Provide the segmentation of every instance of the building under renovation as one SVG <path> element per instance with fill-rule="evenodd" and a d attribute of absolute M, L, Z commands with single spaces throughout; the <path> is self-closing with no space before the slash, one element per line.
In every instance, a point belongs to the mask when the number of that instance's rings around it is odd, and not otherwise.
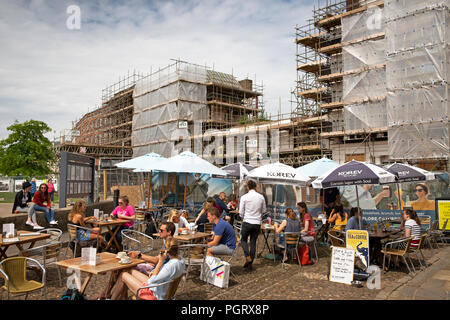
<path fill-rule="evenodd" d="M 297 114 L 303 117 L 320 119 L 320 124 L 314 125 L 312 131 L 304 130 L 306 134 L 310 133 L 324 155 L 332 155 L 333 160 L 343 163 L 352 159 L 381 163 L 391 162 L 397 160 L 407 160 L 428 169 L 446 169 L 449 153 L 449 121 L 448 86 L 449 64 L 448 56 L 449 22 L 448 0 L 376 0 L 319 1 L 306 25 L 296 28 L 297 60 Z M 320 135 L 313 130 L 320 128 Z"/>

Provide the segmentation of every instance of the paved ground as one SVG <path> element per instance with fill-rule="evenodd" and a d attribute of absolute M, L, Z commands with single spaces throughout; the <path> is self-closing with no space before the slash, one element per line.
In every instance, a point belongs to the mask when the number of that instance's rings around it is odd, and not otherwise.
<path fill-rule="evenodd" d="M 319 247 L 319 262 L 313 265 L 300 267 L 293 263 L 283 269 L 280 263 L 261 258 L 255 260 L 253 272 L 242 268 L 244 261 L 241 247 L 236 258 L 231 264 L 231 269 L 236 277 L 230 276 L 229 288 L 223 289 L 206 284 L 199 279 L 199 271 L 195 270 L 191 273 L 184 289 L 180 287 L 177 293 L 177 300 L 313 300 L 366 300 L 389 299 L 449 299 L 450 283 L 450 245 L 446 245 L 444 248 L 423 250 L 430 266 L 412 276 L 408 275 L 406 268 L 393 270 L 381 275 L 381 290 L 370 290 L 366 286 L 358 287 L 331 282 L 327 280 L 329 265 L 329 253 L 327 247 Z M 65 270 L 62 270 L 63 280 L 63 285 L 59 286 L 56 268 L 51 266 L 48 271 L 48 280 L 47 299 L 59 299 L 65 288 L 67 277 Z M 94 298 L 105 286 L 110 275 L 101 275 L 93 277 L 86 291 L 88 298 Z M 39 292 L 30 295 L 29 299 L 43 299 Z M 63 253 L 67 258 L 71 257 L 71 253 L 64 248 Z M 262 245 L 262 238 L 260 236 L 258 253 Z M 31 272 L 30 277 L 36 277 Z M 154 247 L 159 247 L 157 242 Z M 67 239 L 66 233 L 63 239 Z"/>

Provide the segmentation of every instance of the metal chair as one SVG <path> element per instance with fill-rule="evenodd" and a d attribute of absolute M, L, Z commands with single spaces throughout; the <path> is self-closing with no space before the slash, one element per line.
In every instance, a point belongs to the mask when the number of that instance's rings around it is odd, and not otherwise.
<path fill-rule="evenodd" d="M 166 295 L 165 300 L 175 300 L 175 295 L 178 288 L 180 282 L 185 275 L 183 275 L 179 277 L 170 281 L 165 282 L 161 283 L 138 288 L 137 292 L 136 293 L 136 299 L 140 299 L 139 295 L 141 290 L 146 289 L 148 289 L 170 284 Z"/>
<path fill-rule="evenodd" d="M 306 236 L 312 238 L 308 238 L 301 236 L 299 243 L 300 242 L 302 242 L 310 246 L 313 246 L 315 253 L 316 258 L 316 262 L 319 260 L 318 256 L 316 242 L 317 244 L 318 238 L 318 230 L 316 230 L 314 236 Z"/>
<path fill-rule="evenodd" d="M 182 292 L 184 290 L 187 279 L 189 275 L 189 272 L 192 267 L 199 266 L 202 268 L 204 267 L 207 254 L 206 255 L 208 245 L 204 244 L 185 244 L 183 245 L 179 245 L 179 251 L 185 262 L 185 274 Z"/>
<path fill-rule="evenodd" d="M 301 234 L 300 232 L 283 232 L 284 236 L 284 248 L 285 246 L 282 262 L 282 268 L 285 268 L 285 260 L 287 259 L 287 255 L 288 251 L 290 252 L 294 252 L 295 253 L 290 256 L 292 257 L 296 256 L 297 257 L 297 261 L 301 269 L 301 267 L 302 267 L 298 253 L 298 244 L 300 240 Z"/>
<path fill-rule="evenodd" d="M 38 231 L 41 233 L 46 233 L 50 234 L 50 238 L 43 240 L 45 244 L 45 245 L 55 243 L 60 243 L 61 241 L 61 237 L 63 233 L 61 229 L 55 228 L 48 228 Z M 41 256 L 42 254 L 42 249 L 43 245 L 41 246 L 32 248 L 22 251 L 27 253 L 26 255 L 27 257 L 36 256 Z"/>
<path fill-rule="evenodd" d="M 410 253 L 415 253 L 416 256 L 419 262 L 421 268 L 426 267 L 427 267 L 427 263 L 424 255 L 421 249 L 422 249 L 423 245 L 425 242 L 425 240 L 428 236 L 428 234 L 422 234 L 418 245 L 417 248 L 412 248 L 410 245 L 409 252 Z M 423 266 L 420 258 L 418 254 L 418 252 L 419 252 L 424 262 L 424 264 Z"/>
<path fill-rule="evenodd" d="M 419 217 L 421 225 L 421 229 L 426 232 L 427 231 L 431 228 L 431 216 L 427 215 L 424 215 Z"/>
<path fill-rule="evenodd" d="M 411 270 L 407 261 L 406 258 L 410 259 L 408 255 L 408 253 L 412 239 L 412 237 L 408 237 L 410 238 L 405 238 L 386 243 L 384 249 L 380 250 L 383 254 L 383 270 L 388 270 L 386 269 L 385 268 L 385 259 L 387 254 L 389 256 L 388 267 L 390 263 L 391 256 L 399 257 L 403 257 L 402 258 L 408 269 L 409 273 L 411 273 Z M 415 273 L 414 265 L 411 266 L 414 270 Z M 410 261 L 411 263 L 412 265 L 412 261 Z"/>
<path fill-rule="evenodd" d="M 0 288 L 7 292 L 7 299 L 9 300 L 11 295 L 21 295 L 25 294 L 25 301 L 27 298 L 29 293 L 37 290 L 42 289 L 42 295 L 46 297 L 46 291 L 45 287 L 46 281 L 46 270 L 37 260 L 26 257 L 14 257 L 8 258 L 0 262 L 0 276 L 5 280 L 5 284 Z M 28 262 L 32 262 L 39 267 L 42 273 L 41 282 L 26 279 L 26 273 Z"/>
<path fill-rule="evenodd" d="M 142 253 L 147 253 L 152 251 L 154 247 L 153 244 L 154 239 L 146 234 L 132 229 L 124 229 L 121 231 L 122 237 L 122 245 L 124 251 L 138 251 Z"/>
<path fill-rule="evenodd" d="M 33 248 L 28 250 L 24 250 L 21 252 L 23 256 L 27 257 L 31 256 L 28 254 L 31 253 L 35 256 L 36 260 L 40 262 L 46 270 L 50 266 L 56 266 L 58 274 L 59 280 L 59 285 L 62 286 L 61 272 L 60 267 L 55 263 L 59 260 L 60 252 L 62 248 L 62 242 L 50 242 L 41 246 Z"/>
<path fill-rule="evenodd" d="M 435 220 L 430 230 L 429 235 L 429 239 L 432 239 L 435 243 L 438 249 L 439 248 L 438 239 L 442 242 L 445 243 L 447 243 L 446 238 L 447 240 L 447 238 L 444 231 L 446 230 L 448 219 L 446 219 L 443 225 L 442 230 L 439 229 L 439 221 L 437 220 Z"/>
<path fill-rule="evenodd" d="M 217 255 L 217 257 L 224 261 L 225 261 L 230 264 L 230 274 L 235 278 L 237 278 L 235 274 L 233 272 L 231 268 L 231 262 L 238 253 L 238 249 L 240 245 L 241 237 L 241 229 L 236 227 L 234 228 L 236 239 L 236 247 L 231 255 Z"/>
<path fill-rule="evenodd" d="M 88 230 L 92 232 L 93 232 L 91 229 L 79 226 L 74 224 L 68 223 L 67 228 L 69 232 L 69 240 L 67 248 L 69 248 L 72 243 L 74 247 L 73 250 L 73 258 L 77 257 L 81 255 L 81 250 L 76 250 L 82 247 L 93 246 L 93 245 L 95 241 L 95 247 L 98 248 L 98 242 L 99 238 L 90 240 L 82 241 L 78 239 L 77 234 L 77 229 Z M 66 254 L 67 256 L 67 252 L 66 250 Z"/>
<path fill-rule="evenodd" d="M 339 247 L 344 248 L 346 247 L 345 241 L 342 232 L 337 231 L 333 230 L 329 230 L 327 234 L 328 234 L 328 238 L 331 243 L 331 246 L 335 247 Z"/>

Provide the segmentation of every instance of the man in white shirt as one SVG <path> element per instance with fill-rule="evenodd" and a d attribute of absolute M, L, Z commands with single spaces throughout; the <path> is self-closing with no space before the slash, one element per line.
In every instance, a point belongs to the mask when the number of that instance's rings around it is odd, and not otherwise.
<path fill-rule="evenodd" d="M 242 196 L 240 200 L 239 213 L 240 216 L 243 220 L 241 232 L 241 241 L 246 261 L 243 267 L 251 269 L 256 252 L 256 243 L 260 231 L 262 215 L 266 212 L 266 203 L 264 197 L 260 193 L 256 192 L 256 183 L 250 179 L 247 184 L 249 192 Z M 250 252 L 248 246 L 248 238 L 250 235 Z"/>

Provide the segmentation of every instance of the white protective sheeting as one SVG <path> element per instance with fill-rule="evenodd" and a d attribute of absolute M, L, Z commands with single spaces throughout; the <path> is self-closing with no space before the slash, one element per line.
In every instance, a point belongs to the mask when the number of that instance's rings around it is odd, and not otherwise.
<path fill-rule="evenodd" d="M 449 133 L 450 129 L 449 125 L 450 107 L 448 102 L 449 94 L 448 82 L 450 69 L 449 62 L 449 22 L 450 12 L 448 6 L 448 0 L 386 0 L 385 5 L 386 19 L 386 40 L 387 54 L 386 77 L 388 92 L 386 100 L 388 119 L 389 153 L 392 159 L 448 158 L 450 150 Z"/>
<path fill-rule="evenodd" d="M 344 76 L 343 85 L 343 101 L 356 101 L 370 99 L 382 98 L 386 96 L 386 74 L 384 69 L 375 69 L 373 70 L 365 71 L 360 73 Z"/>
<path fill-rule="evenodd" d="M 155 152 L 166 157 L 172 156 L 175 148 L 175 141 L 188 138 L 192 134 L 186 129 L 179 129 L 179 121 L 208 120 L 208 109 L 206 103 L 206 90 L 207 71 L 205 67 L 178 62 L 137 82 L 133 93 L 134 101 L 134 107 L 132 141 L 134 157 L 150 152 Z"/>
<path fill-rule="evenodd" d="M 446 31 L 450 23 L 450 14 L 445 8 L 437 9 L 407 16 L 403 18 L 390 21 L 386 24 L 386 51 L 388 55 L 397 53 L 399 51 L 439 44 L 444 42 L 449 43 L 449 38 L 450 34 Z"/>
<path fill-rule="evenodd" d="M 369 66 L 384 64 L 386 60 L 385 53 L 385 42 L 384 38 L 379 40 L 366 41 L 358 43 L 352 45 L 344 46 L 342 50 L 342 54 L 344 63 L 343 71 L 346 72 L 368 67 Z"/>
<path fill-rule="evenodd" d="M 386 100 L 380 101 L 360 104 L 352 105 L 348 105 L 344 107 L 344 118 L 345 128 L 348 130 L 354 130 L 368 128 L 379 128 L 387 126 L 386 105 Z"/>
<path fill-rule="evenodd" d="M 384 31 L 384 16 L 383 11 L 379 6 L 374 6 L 360 13 L 350 15 L 342 18 L 342 41 L 343 43 L 356 40 L 365 39 L 380 33 Z"/>
<path fill-rule="evenodd" d="M 448 0 L 384 0 L 384 9 L 385 20 L 389 20 L 401 18 L 408 15 L 414 14 L 418 11 L 425 9 L 430 9 L 445 6 L 448 8 Z"/>
<path fill-rule="evenodd" d="M 389 92 L 387 100 L 388 126 L 395 126 L 406 125 L 414 123 L 426 123 L 440 121 L 448 121 L 450 116 L 449 97 L 449 87 L 445 82 L 434 86 L 426 86 L 418 88 L 413 88 L 406 90 L 400 90 Z"/>

